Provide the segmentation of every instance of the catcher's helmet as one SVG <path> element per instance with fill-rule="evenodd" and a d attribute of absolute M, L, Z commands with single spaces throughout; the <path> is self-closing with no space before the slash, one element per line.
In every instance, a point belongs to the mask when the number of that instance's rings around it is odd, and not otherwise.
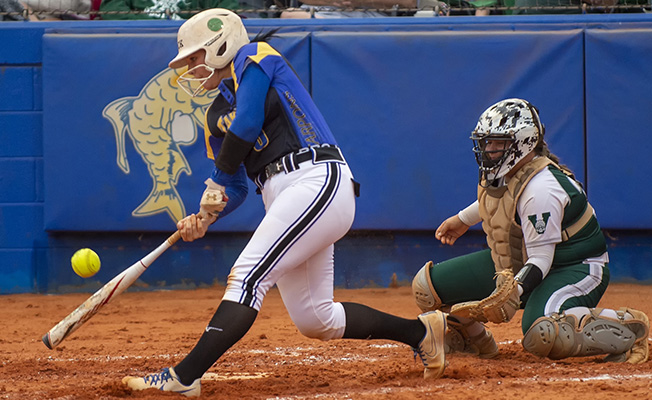
<path fill-rule="evenodd" d="M 524 99 L 510 98 L 496 103 L 483 112 L 471 136 L 474 143 L 473 149 L 480 172 L 480 181 L 484 176 L 488 185 L 505 176 L 517 163 L 534 150 L 536 146 L 543 137 L 544 129 L 539 119 L 537 109 Z M 503 150 L 487 150 L 487 141 L 507 141 Z M 502 152 L 502 157 L 492 158 L 491 154 Z"/>
<path fill-rule="evenodd" d="M 205 61 L 208 66 L 214 69 L 222 69 L 231 62 L 240 48 L 249 43 L 248 35 L 240 17 L 231 11 L 226 9 L 216 8 L 203 11 L 195 15 L 182 24 L 177 34 L 178 55 L 169 63 L 169 67 L 174 69 L 182 67 L 188 64 L 186 58 L 192 54 L 202 49 L 206 51 Z"/>

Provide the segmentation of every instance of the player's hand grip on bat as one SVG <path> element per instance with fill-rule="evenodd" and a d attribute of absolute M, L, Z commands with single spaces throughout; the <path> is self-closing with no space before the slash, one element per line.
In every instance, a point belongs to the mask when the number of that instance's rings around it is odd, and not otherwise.
<path fill-rule="evenodd" d="M 191 214 L 177 222 L 177 228 L 183 240 L 187 242 L 191 242 L 195 240 L 203 237 L 211 224 L 216 221 L 217 218 L 204 213 L 203 215 L 201 211 L 197 214 Z"/>
<path fill-rule="evenodd" d="M 181 220 L 177 223 L 177 227 L 184 241 L 190 242 L 203 237 L 207 231 L 209 226 L 216 221 L 219 214 L 224 208 L 228 202 L 228 198 L 225 192 L 225 188 L 209 178 L 205 181 L 206 187 L 200 202 L 200 210 L 198 214 L 191 214 Z"/>
<path fill-rule="evenodd" d="M 437 229 L 435 233 L 436 239 L 441 241 L 444 244 L 453 245 L 457 239 L 465 233 L 470 227 L 463 222 L 462 222 L 458 215 L 455 215 L 445 220 Z"/>
<path fill-rule="evenodd" d="M 202 195 L 200 203 L 200 214 L 204 213 L 215 218 L 216 219 L 221 211 L 224 209 L 228 201 L 228 197 L 225 192 L 226 188 L 223 186 L 216 183 L 212 179 L 208 178 L 205 182 L 206 188 Z"/>

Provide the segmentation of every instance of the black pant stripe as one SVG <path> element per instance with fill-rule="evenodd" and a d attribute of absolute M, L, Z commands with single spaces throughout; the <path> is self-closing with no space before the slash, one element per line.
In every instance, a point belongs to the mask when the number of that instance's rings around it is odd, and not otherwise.
<path fill-rule="evenodd" d="M 242 304 L 252 306 L 255 299 L 254 293 L 260 279 L 265 276 L 277 261 L 304 231 L 320 216 L 335 194 L 340 180 L 340 166 L 336 163 L 329 163 L 330 172 L 321 194 L 319 196 L 308 211 L 295 223 L 267 254 L 254 269 L 253 273 L 249 275 L 245 283 L 245 295 Z"/>

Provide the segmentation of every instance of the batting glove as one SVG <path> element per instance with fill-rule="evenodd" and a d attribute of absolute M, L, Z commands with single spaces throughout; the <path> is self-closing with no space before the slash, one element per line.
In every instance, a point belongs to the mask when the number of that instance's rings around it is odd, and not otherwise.
<path fill-rule="evenodd" d="M 202 195 L 200 203 L 200 215 L 206 216 L 210 216 L 213 222 L 216 220 L 219 214 L 225 207 L 228 201 L 228 197 L 225 192 L 225 187 L 218 184 L 209 178 L 205 182 L 206 188 Z"/>

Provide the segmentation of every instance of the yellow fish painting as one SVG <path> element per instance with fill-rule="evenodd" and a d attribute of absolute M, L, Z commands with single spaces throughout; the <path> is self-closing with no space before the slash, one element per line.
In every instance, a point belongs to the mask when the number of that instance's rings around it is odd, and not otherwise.
<path fill-rule="evenodd" d="M 186 216 L 184 204 L 176 188 L 177 181 L 181 172 L 191 175 L 192 171 L 179 145 L 192 145 L 197 139 L 197 126 L 203 128 L 205 110 L 218 95 L 219 91 L 205 92 L 202 96 L 190 97 L 177 85 L 178 72 L 168 68 L 159 73 L 146 83 L 137 96 L 116 99 L 104 108 L 103 115 L 113 125 L 117 149 L 117 165 L 126 174 L 130 173 L 125 147 L 125 138 L 129 135 L 135 148 L 146 165 L 153 182 L 152 190 L 148 196 L 131 214 L 136 217 L 143 217 L 165 212 L 176 222 Z"/>

